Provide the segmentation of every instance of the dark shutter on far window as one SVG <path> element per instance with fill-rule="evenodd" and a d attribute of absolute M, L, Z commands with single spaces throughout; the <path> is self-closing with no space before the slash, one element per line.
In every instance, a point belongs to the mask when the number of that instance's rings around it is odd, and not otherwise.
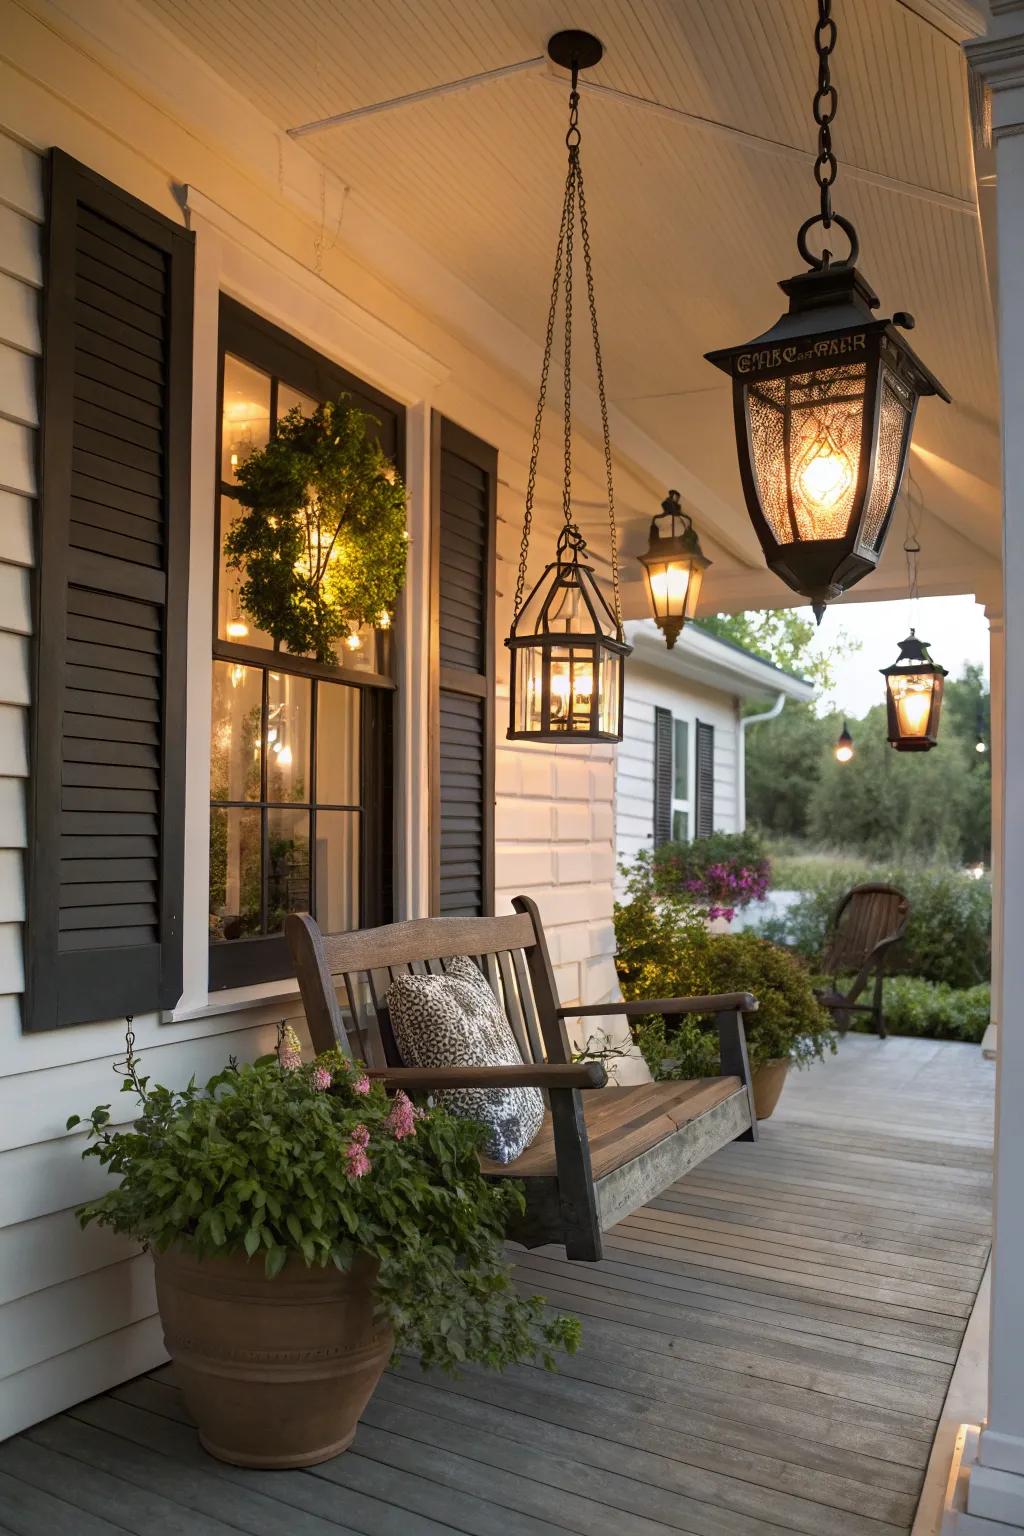
<path fill-rule="evenodd" d="M 669 710 L 655 706 L 654 715 L 654 801 L 653 836 L 655 848 L 671 840 L 672 828 L 673 768 L 673 717 Z"/>
<path fill-rule="evenodd" d="M 39 517 L 36 668 L 33 699 L 33 764 L 27 938 L 27 1027 L 48 1028 L 173 1006 L 181 993 L 184 830 L 185 650 L 188 562 L 193 266 L 193 236 L 58 151 L 51 153 L 43 369 L 42 488 Z"/>
<path fill-rule="evenodd" d="M 697 720 L 696 725 L 696 800 L 695 833 L 697 837 L 710 836 L 714 829 L 714 726 Z"/>
<path fill-rule="evenodd" d="M 481 915 L 493 912 L 494 854 L 494 716 L 493 633 L 497 451 L 449 421 L 434 416 L 432 440 L 433 496 L 433 674 L 434 706 L 432 724 L 433 911 L 443 915 Z"/>

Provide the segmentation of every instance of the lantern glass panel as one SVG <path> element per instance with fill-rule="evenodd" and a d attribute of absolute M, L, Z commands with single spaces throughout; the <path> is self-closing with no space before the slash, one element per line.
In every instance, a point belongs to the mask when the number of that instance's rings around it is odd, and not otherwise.
<path fill-rule="evenodd" d="M 909 741 L 922 740 L 935 733 L 932 727 L 933 701 L 935 705 L 935 727 L 937 727 L 938 704 L 941 700 L 943 679 L 940 675 L 929 672 L 889 676 L 888 685 L 895 710 L 897 730 L 900 738 Z"/>
<path fill-rule="evenodd" d="M 865 364 L 858 363 L 759 381 L 744 387 L 744 404 L 749 427 L 752 464 L 759 500 L 774 538 L 779 545 L 844 538 L 857 502 L 862 447 L 866 376 Z"/>
<path fill-rule="evenodd" d="M 906 455 L 911 424 L 911 400 L 905 388 L 886 369 L 881 380 L 882 399 L 879 422 L 879 432 L 875 458 L 875 474 L 863 524 L 862 542 L 873 550 L 878 550 L 891 508 L 898 490 Z"/>
<path fill-rule="evenodd" d="M 659 563 L 652 562 L 648 569 L 648 575 L 652 604 L 655 616 L 661 618 L 680 615 L 685 612 L 692 569 L 688 561 L 676 560 L 667 560 Z"/>
<path fill-rule="evenodd" d="M 602 656 L 600 670 L 600 709 L 599 728 L 603 734 L 618 735 L 621 730 L 620 710 L 621 706 L 621 679 L 622 657 L 606 650 Z"/>
<path fill-rule="evenodd" d="M 544 651 L 540 645 L 519 647 L 513 653 L 516 671 L 515 706 L 515 730 L 521 732 L 538 732 L 542 730 L 543 669 Z"/>
<path fill-rule="evenodd" d="M 568 733 L 590 731 L 596 667 L 594 651 L 590 648 L 552 648 L 550 670 L 550 728 Z"/>

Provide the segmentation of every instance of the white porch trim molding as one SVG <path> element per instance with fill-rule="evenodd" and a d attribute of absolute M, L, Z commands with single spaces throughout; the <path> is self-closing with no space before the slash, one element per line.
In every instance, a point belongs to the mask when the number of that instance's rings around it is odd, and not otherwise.
<path fill-rule="evenodd" d="M 1001 819 L 1001 897 L 994 908 L 994 1003 L 1000 1000 L 996 1100 L 994 1236 L 987 1415 L 983 1426 L 962 1427 L 948 1483 L 943 1536 L 987 1536 L 1024 1531 L 1024 1176 L 1024 1016 L 1019 1017 L 1024 990 L 1024 850 L 1024 793 L 1005 784 L 993 832 L 998 836 Z M 1024 289 L 1024 0 L 990 0 L 991 25 L 988 37 L 965 45 L 970 65 L 989 95 L 996 167 L 998 302 L 997 318 L 1002 401 L 1004 588 L 1001 677 L 993 667 L 993 783 L 1024 758 Z M 997 742 L 997 715 L 1003 727 Z"/>

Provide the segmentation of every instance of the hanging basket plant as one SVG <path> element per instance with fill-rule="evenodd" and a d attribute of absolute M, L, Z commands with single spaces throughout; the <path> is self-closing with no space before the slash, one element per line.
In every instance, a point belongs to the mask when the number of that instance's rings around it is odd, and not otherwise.
<path fill-rule="evenodd" d="M 237 498 L 244 510 L 224 539 L 227 566 L 243 574 L 238 593 L 241 609 L 255 625 L 296 655 L 312 655 L 323 664 L 336 662 L 335 646 L 355 625 L 387 623 L 404 581 L 406 565 L 406 490 L 398 472 L 373 436 L 374 418 L 341 398 L 321 404 L 307 417 L 297 407 L 280 420 L 269 443 L 249 455 L 237 470 Z"/>

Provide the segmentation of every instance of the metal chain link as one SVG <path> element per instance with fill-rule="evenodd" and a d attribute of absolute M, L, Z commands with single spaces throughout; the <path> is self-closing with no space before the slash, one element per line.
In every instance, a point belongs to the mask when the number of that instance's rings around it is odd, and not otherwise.
<path fill-rule="evenodd" d="M 831 124 L 835 117 L 838 105 L 838 93 L 830 78 L 830 56 L 835 47 L 837 38 L 837 25 L 831 14 L 831 0 L 818 0 L 818 19 L 814 34 L 815 46 L 818 57 L 818 82 L 813 104 L 813 117 L 818 126 L 818 151 L 814 166 L 814 176 L 820 192 L 820 216 L 823 227 L 828 230 L 832 223 L 831 188 L 836 179 L 838 168 L 831 141 Z"/>
<path fill-rule="evenodd" d="M 581 235 L 583 250 L 601 417 L 609 515 L 611 565 L 613 589 L 613 612 L 620 635 L 622 628 L 621 600 L 611 446 L 606 390 L 597 316 L 589 230 L 583 181 L 582 168 L 578 166 L 578 194 Z"/>
<path fill-rule="evenodd" d="M 543 418 L 546 402 L 556 316 L 563 264 L 563 253 L 568 222 L 570 189 L 573 178 L 573 169 L 571 163 L 566 180 L 545 338 L 542 366 L 532 440 L 517 580 L 514 602 L 513 619 L 517 618 L 522 606 L 527 572 L 528 550 L 531 531 Z"/>
<path fill-rule="evenodd" d="M 569 158 L 544 346 L 540 385 L 532 442 L 513 616 L 513 622 L 521 610 L 524 595 L 543 417 L 546 402 L 556 314 L 563 270 L 565 275 L 563 407 L 563 538 L 570 536 L 578 553 L 585 545 L 572 520 L 571 500 L 572 454 L 571 370 L 573 303 L 573 254 L 577 200 L 601 415 L 609 514 L 614 615 L 620 639 L 622 634 L 621 600 L 608 407 L 596 307 L 590 237 L 580 159 L 579 96 L 575 69 L 569 101 L 570 111 L 566 142 Z"/>

